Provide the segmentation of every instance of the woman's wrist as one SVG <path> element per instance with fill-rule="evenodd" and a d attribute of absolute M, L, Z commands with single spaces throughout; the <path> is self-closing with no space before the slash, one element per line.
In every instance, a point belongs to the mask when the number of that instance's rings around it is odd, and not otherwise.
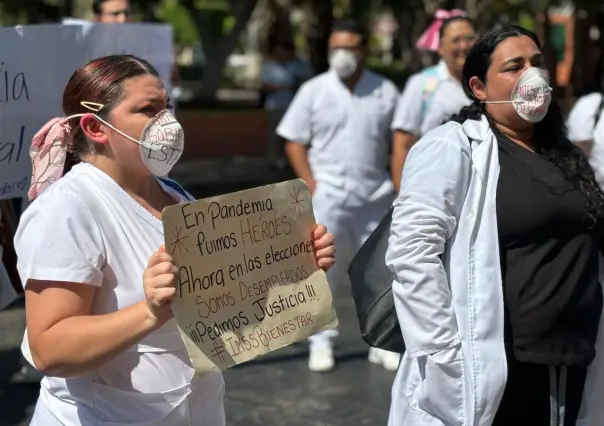
<path fill-rule="evenodd" d="M 141 311 L 143 318 L 143 322 L 145 331 L 152 332 L 162 327 L 169 319 L 160 318 L 156 317 L 150 308 L 146 300 L 144 300 L 138 303 L 138 307 Z"/>

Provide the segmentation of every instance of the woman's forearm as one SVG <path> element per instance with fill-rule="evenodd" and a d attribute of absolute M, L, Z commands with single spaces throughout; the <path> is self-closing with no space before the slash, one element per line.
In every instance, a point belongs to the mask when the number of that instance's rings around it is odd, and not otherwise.
<path fill-rule="evenodd" d="M 46 375 L 58 377 L 73 377 L 87 374 L 94 371 L 100 366 L 121 353 L 161 326 L 150 312 L 144 300 L 134 305 L 109 314 L 70 317 L 59 322 L 45 331 L 35 339 L 35 345 L 31 349 L 34 362 L 37 368 Z"/>

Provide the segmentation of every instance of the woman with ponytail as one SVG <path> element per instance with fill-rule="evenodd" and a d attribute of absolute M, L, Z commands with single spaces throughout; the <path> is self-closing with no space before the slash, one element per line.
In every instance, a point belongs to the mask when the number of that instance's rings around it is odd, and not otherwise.
<path fill-rule="evenodd" d="M 407 348 L 393 388 L 390 425 L 418 426 L 423 425 L 500 425 L 563 426 L 604 424 L 604 410 L 599 400 L 604 390 L 604 341 L 595 339 L 601 333 L 602 295 L 599 272 L 604 231 L 604 196 L 583 153 L 568 140 L 559 106 L 551 102 L 551 87 L 537 36 L 518 26 L 508 26 L 488 31 L 470 50 L 463 69 L 463 89 L 472 102 L 449 122 L 427 133 L 409 152 L 394 213 L 386 262 L 395 275 L 393 290 L 397 313 Z"/>
<path fill-rule="evenodd" d="M 176 293 L 175 280 L 178 270 L 165 247 L 161 213 L 165 207 L 194 200 L 176 181 L 165 178 L 179 159 L 184 149 L 184 130 L 172 113 L 169 99 L 156 70 L 145 60 L 129 55 L 112 55 L 94 60 L 75 71 L 63 92 L 63 116 L 52 119 L 34 136 L 30 150 L 33 168 L 32 182 L 28 195 L 32 202 L 20 220 L 15 239 L 18 271 L 25 290 L 27 328 L 22 347 L 25 358 L 45 375 L 30 426 L 225 426 L 224 383 L 220 373 L 199 377 L 195 373 L 171 310 Z M 334 261 L 333 237 L 321 225 L 312 234 L 318 266 L 328 269 Z"/>

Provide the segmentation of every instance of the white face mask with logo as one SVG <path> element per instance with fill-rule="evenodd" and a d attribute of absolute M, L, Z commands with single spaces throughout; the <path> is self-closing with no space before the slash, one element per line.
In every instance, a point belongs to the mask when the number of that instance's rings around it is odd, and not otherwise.
<path fill-rule="evenodd" d="M 484 104 L 495 104 L 512 103 L 515 110 L 521 118 L 529 122 L 534 123 L 540 122 L 546 115 L 550 105 L 552 97 L 548 74 L 546 71 L 540 68 L 531 67 L 522 74 L 513 89 L 512 94 L 512 99 L 509 101 L 485 101 Z"/>
<path fill-rule="evenodd" d="M 151 119 L 143 129 L 139 140 L 136 139 L 124 133 L 100 117 L 96 114 L 93 115 L 100 121 L 122 136 L 139 145 L 142 159 L 145 164 L 152 174 L 156 176 L 167 176 L 171 170 L 181 157 L 184 149 L 184 134 L 182 126 L 176 119 L 171 111 L 167 109 L 160 112 Z M 82 102 L 83 106 L 93 111 L 98 112 L 103 108 L 103 105 L 90 102 Z M 85 114 L 78 114 L 67 118 L 81 117 Z"/>
<path fill-rule="evenodd" d="M 352 76 L 357 69 L 359 64 L 359 62 L 356 56 L 352 51 L 345 49 L 336 49 L 329 55 L 329 61 L 330 69 L 334 71 L 341 79 L 346 79 Z"/>

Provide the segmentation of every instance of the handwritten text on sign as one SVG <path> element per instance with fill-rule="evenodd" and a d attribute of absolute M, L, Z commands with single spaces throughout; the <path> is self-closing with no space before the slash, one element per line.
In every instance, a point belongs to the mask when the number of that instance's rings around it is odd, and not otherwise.
<path fill-rule="evenodd" d="M 0 58 L 0 108 L 12 108 L 12 103 L 23 102 L 29 102 L 30 98 L 25 71 L 13 72 Z M 4 168 L 7 169 L 20 161 L 25 150 L 25 159 L 29 161 L 27 146 L 24 151 L 25 125 L 20 125 L 15 128 L 13 133 L 7 132 L 0 132 L 0 169 L 4 163 Z M 7 198 L 11 198 L 11 196 L 21 196 L 26 188 L 29 176 L 17 176 L 16 179 L 0 180 L 0 199 Z"/>
<path fill-rule="evenodd" d="M 203 375 L 219 371 L 306 338 L 317 332 L 333 328 L 338 324 L 325 274 L 316 265 L 311 237 L 315 224 L 308 188 L 300 179 L 170 207 L 162 211 L 166 248 L 179 268 L 179 281 L 177 285 L 177 297 L 172 306 L 184 342 L 197 373 Z"/>

